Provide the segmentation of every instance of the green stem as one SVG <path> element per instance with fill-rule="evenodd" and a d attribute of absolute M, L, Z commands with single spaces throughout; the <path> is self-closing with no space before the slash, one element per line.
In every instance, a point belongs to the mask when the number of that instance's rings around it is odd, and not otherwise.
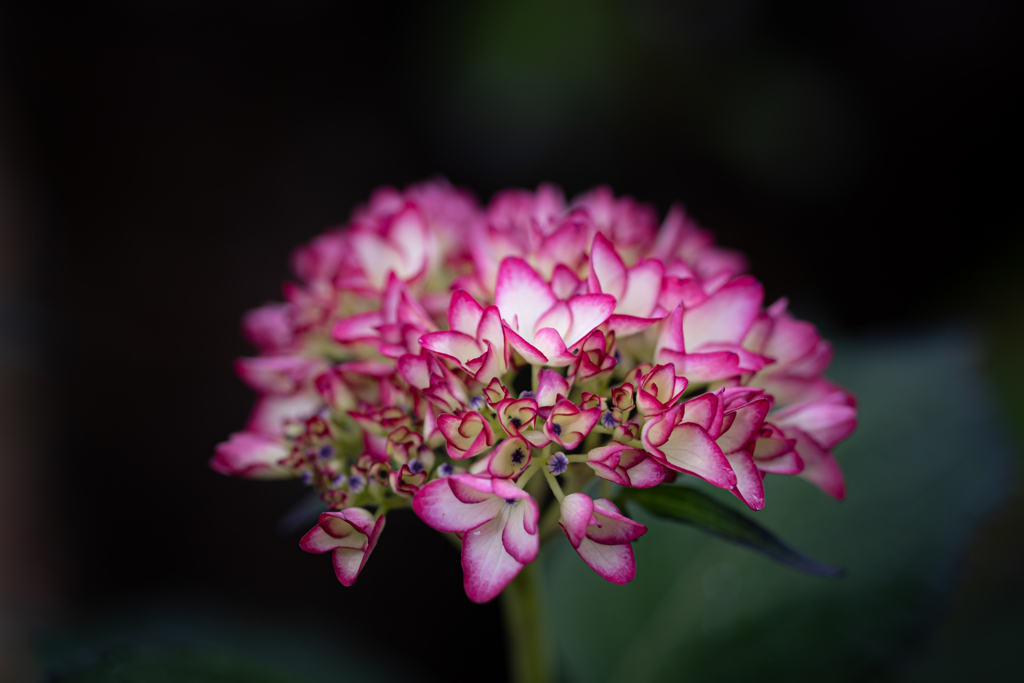
<path fill-rule="evenodd" d="M 539 591 L 540 577 L 537 561 L 526 565 L 515 579 L 506 587 L 501 596 L 506 635 L 509 649 L 513 683 L 550 683 L 553 679 L 551 668 L 551 655 L 544 626 L 542 607 Z"/>
<path fill-rule="evenodd" d="M 543 471 L 550 487 L 557 500 L 558 504 L 560 505 L 565 496 L 555 476 L 546 467 Z"/>

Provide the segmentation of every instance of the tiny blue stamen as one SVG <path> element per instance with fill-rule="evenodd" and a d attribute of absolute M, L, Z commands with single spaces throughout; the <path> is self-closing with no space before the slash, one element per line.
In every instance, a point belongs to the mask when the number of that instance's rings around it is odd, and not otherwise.
<path fill-rule="evenodd" d="M 547 465 L 550 473 L 554 475 L 559 475 L 565 472 L 569 463 L 567 457 L 564 453 L 559 452 L 550 456 L 547 461 Z"/>
<path fill-rule="evenodd" d="M 517 429 L 521 427 L 522 423 L 521 419 L 517 417 L 514 417 L 510 419 L 510 423 Z"/>
<path fill-rule="evenodd" d="M 335 449 L 333 445 L 328 444 L 320 447 L 318 451 L 318 457 L 325 460 L 333 458 L 335 454 Z"/>
<path fill-rule="evenodd" d="M 518 465 L 522 463 L 525 458 L 525 454 L 521 448 L 517 448 L 512 454 L 511 458 L 513 465 Z"/>
<path fill-rule="evenodd" d="M 304 471 L 301 476 L 301 479 L 303 483 L 308 485 L 312 482 L 313 478 L 312 472 L 308 471 Z"/>
<path fill-rule="evenodd" d="M 416 459 L 412 459 L 408 464 L 409 470 L 412 474 L 418 474 L 424 470 L 424 464 L 420 460 Z"/>
<path fill-rule="evenodd" d="M 353 491 L 361 490 L 365 483 L 362 477 L 358 475 L 353 475 L 348 479 L 349 489 Z"/>
<path fill-rule="evenodd" d="M 612 429 L 618 424 L 610 411 L 603 414 L 601 420 L 602 426 L 608 429 Z"/>
<path fill-rule="evenodd" d="M 445 477 L 450 476 L 454 473 L 454 466 L 450 463 L 443 463 L 439 468 L 439 473 L 441 477 Z"/>
<path fill-rule="evenodd" d="M 517 499 L 513 499 L 505 499 L 505 503 L 509 505 L 514 505 L 517 501 Z"/>
<path fill-rule="evenodd" d="M 347 476 L 343 473 L 339 474 L 331 480 L 331 484 L 332 488 L 339 488 L 343 486 L 347 481 Z"/>
<path fill-rule="evenodd" d="M 526 390 L 521 392 L 519 398 L 536 398 L 536 396 L 535 392 L 528 390 Z"/>
<path fill-rule="evenodd" d="M 562 428 L 560 424 L 556 423 L 553 423 L 551 430 L 556 436 L 560 436 L 562 432 Z"/>
<path fill-rule="evenodd" d="M 478 395 L 473 397 L 470 401 L 469 406 L 472 410 L 477 411 L 481 410 L 485 406 L 485 401 L 483 396 Z"/>

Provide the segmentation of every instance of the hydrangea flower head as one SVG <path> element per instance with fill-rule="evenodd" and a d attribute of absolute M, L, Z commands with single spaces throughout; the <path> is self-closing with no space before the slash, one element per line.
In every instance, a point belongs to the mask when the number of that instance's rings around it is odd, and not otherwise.
<path fill-rule="evenodd" d="M 430 181 L 400 191 L 385 187 L 355 211 L 348 225 L 321 235 L 296 251 L 291 262 L 298 281 L 285 284 L 283 303 L 270 303 L 244 315 L 243 331 L 258 353 L 235 363 L 239 377 L 259 394 L 246 428 L 219 445 L 210 466 L 221 473 L 248 478 L 298 478 L 318 491 L 326 509 L 299 545 L 308 552 L 330 554 L 340 583 L 353 584 L 380 538 L 387 513 L 409 507 L 429 526 L 460 539 L 465 591 L 474 602 L 489 602 L 538 554 L 546 523 L 561 530 L 585 563 L 609 582 L 627 584 L 637 572 L 631 542 L 648 531 L 609 499 L 618 486 L 643 490 L 690 476 L 729 491 L 753 510 L 764 508 L 766 475 L 799 475 L 838 500 L 845 495 L 842 473 L 831 452 L 856 426 L 856 404 L 851 394 L 824 378 L 832 350 L 811 324 L 793 318 L 784 299 L 765 307 L 763 286 L 748 273 L 744 257 L 718 246 L 676 206 L 659 226 L 654 209 L 601 187 L 569 202 L 554 186 L 502 192 L 486 208 L 444 181 Z"/>

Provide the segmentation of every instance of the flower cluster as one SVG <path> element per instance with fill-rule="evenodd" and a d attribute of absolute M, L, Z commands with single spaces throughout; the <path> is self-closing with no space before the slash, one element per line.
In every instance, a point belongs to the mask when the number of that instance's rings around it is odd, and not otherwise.
<path fill-rule="evenodd" d="M 285 302 L 268 304 L 245 315 L 243 328 L 259 355 L 237 361 L 237 373 L 260 394 L 245 430 L 218 446 L 211 466 L 221 473 L 254 478 L 297 477 L 319 492 L 327 510 L 300 543 L 306 552 L 331 553 L 339 581 L 351 586 L 375 546 L 389 510 L 409 506 L 429 526 L 460 538 L 466 593 L 477 603 L 495 598 L 560 526 L 582 560 L 610 582 L 625 584 L 636 574 L 631 542 L 648 531 L 609 500 L 617 487 L 648 488 L 689 475 L 731 492 L 754 511 L 765 506 L 764 475 L 799 475 L 839 500 L 845 494 L 842 474 L 830 451 L 856 426 L 853 396 L 823 377 L 833 352 L 811 324 L 792 318 L 783 299 L 765 308 L 761 283 L 747 274 L 742 256 L 719 247 L 676 206 L 659 225 L 654 209 L 601 187 L 570 202 L 553 186 L 502 192 L 484 209 L 465 191 L 436 180 L 400 191 L 382 188 L 340 228 L 326 232 L 295 252 L 292 263 L 299 282 L 285 284 Z"/>

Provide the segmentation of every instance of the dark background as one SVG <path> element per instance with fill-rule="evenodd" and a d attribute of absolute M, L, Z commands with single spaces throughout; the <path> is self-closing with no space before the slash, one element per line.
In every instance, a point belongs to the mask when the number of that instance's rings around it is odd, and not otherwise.
<path fill-rule="evenodd" d="M 772 298 L 785 294 L 832 334 L 852 336 L 964 318 L 1019 372 L 1009 305 L 1019 239 L 1019 9 L 1011 1 L 771 2 L 757 0 L 594 2 L 282 3 L 126 1 L 105 3 L 7 2 L 0 9 L 0 127 L 5 217 L 2 299 L 9 364 L 10 467 L 8 542 L 5 599 L 18 629 L 47 634 L 106 613 L 165 601 L 212 605 L 245 621 L 270 617 L 282 624 L 316 624 L 397 667 L 421 667 L 437 678 L 454 675 L 441 652 L 447 639 L 477 643 L 459 658 L 468 666 L 503 667 L 499 610 L 462 600 L 458 556 L 408 515 L 395 515 L 355 589 L 338 587 L 327 561 L 296 550 L 297 532 L 274 531 L 302 487 L 225 479 L 205 469 L 215 443 L 243 425 L 252 395 L 232 374 L 231 359 L 248 352 L 236 322 L 244 310 L 279 297 L 291 247 L 345 218 L 376 187 L 442 174 L 486 200 L 498 188 L 557 181 L 570 195 L 602 182 L 665 210 L 678 200 L 726 245 L 745 251 Z M 444 615 L 435 626 L 403 626 L 402 648 L 375 638 L 412 613 Z M 1020 575 L 998 554 L 987 561 L 1016 586 Z M 1013 514 L 987 547 L 1018 537 Z"/>

